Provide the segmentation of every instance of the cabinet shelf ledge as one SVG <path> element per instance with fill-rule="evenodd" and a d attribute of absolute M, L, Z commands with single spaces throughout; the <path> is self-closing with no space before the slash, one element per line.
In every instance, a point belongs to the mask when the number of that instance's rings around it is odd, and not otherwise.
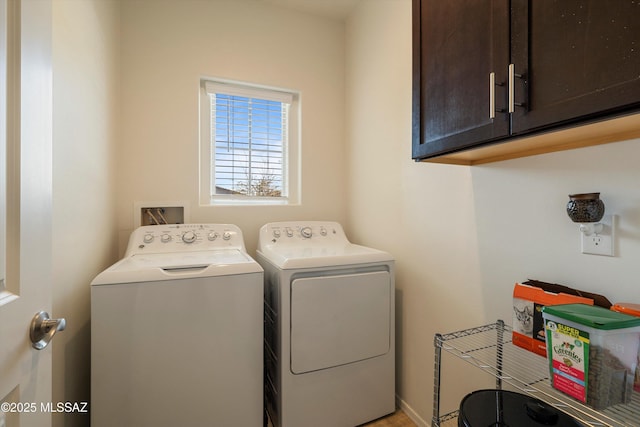
<path fill-rule="evenodd" d="M 548 153 L 581 148 L 640 138 L 640 113 L 558 130 L 548 130 L 532 136 L 513 137 L 494 143 L 490 143 L 471 149 L 422 160 L 422 162 L 461 165 L 471 166 Z"/>

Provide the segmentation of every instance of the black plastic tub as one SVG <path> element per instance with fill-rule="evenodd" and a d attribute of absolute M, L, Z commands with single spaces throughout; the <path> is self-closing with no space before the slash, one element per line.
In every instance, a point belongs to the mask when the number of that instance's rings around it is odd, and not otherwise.
<path fill-rule="evenodd" d="M 568 427 L 586 427 L 583 423 L 538 399 L 523 394 L 502 390 L 478 390 L 467 395 L 461 402 L 458 420 L 458 427 L 538 427 L 545 426 Z"/>

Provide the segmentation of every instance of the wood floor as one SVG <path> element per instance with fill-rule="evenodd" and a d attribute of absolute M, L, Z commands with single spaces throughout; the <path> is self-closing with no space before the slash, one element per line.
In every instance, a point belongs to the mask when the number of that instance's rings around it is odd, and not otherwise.
<path fill-rule="evenodd" d="M 416 427 L 416 425 L 405 413 L 398 409 L 395 413 L 390 415 L 386 417 L 381 418 L 375 421 L 364 425 L 366 427 Z"/>
<path fill-rule="evenodd" d="M 370 423 L 365 424 L 359 427 L 416 427 L 416 424 L 404 413 L 399 408 L 396 412 L 385 417 L 376 420 Z M 268 427 L 272 427 L 272 425 L 269 421 Z"/>

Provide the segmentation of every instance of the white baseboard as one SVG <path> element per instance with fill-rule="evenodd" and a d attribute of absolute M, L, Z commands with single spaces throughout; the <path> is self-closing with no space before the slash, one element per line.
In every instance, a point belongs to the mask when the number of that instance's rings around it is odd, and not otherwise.
<path fill-rule="evenodd" d="M 401 398 L 396 394 L 396 406 L 400 408 L 418 427 L 428 427 L 429 423 L 425 420 L 415 411 Z"/>

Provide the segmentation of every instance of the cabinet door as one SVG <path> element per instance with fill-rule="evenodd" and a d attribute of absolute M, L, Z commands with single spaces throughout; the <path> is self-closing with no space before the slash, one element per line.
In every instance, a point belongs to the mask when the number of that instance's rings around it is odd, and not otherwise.
<path fill-rule="evenodd" d="M 458 150 L 507 136 L 509 131 L 509 116 L 503 112 L 495 113 L 495 118 L 491 118 L 490 73 L 495 73 L 495 109 L 505 111 L 507 92 L 506 82 L 509 59 L 509 0 L 413 0 L 413 159 L 420 159 Z"/>
<path fill-rule="evenodd" d="M 512 125 L 512 134 L 518 134 L 555 125 L 567 124 L 580 120 L 588 120 L 640 106 L 640 2 L 632 0 L 512 0 L 512 59 L 516 72 L 524 77 L 515 79 L 515 101 L 525 105 L 515 108 Z"/>

